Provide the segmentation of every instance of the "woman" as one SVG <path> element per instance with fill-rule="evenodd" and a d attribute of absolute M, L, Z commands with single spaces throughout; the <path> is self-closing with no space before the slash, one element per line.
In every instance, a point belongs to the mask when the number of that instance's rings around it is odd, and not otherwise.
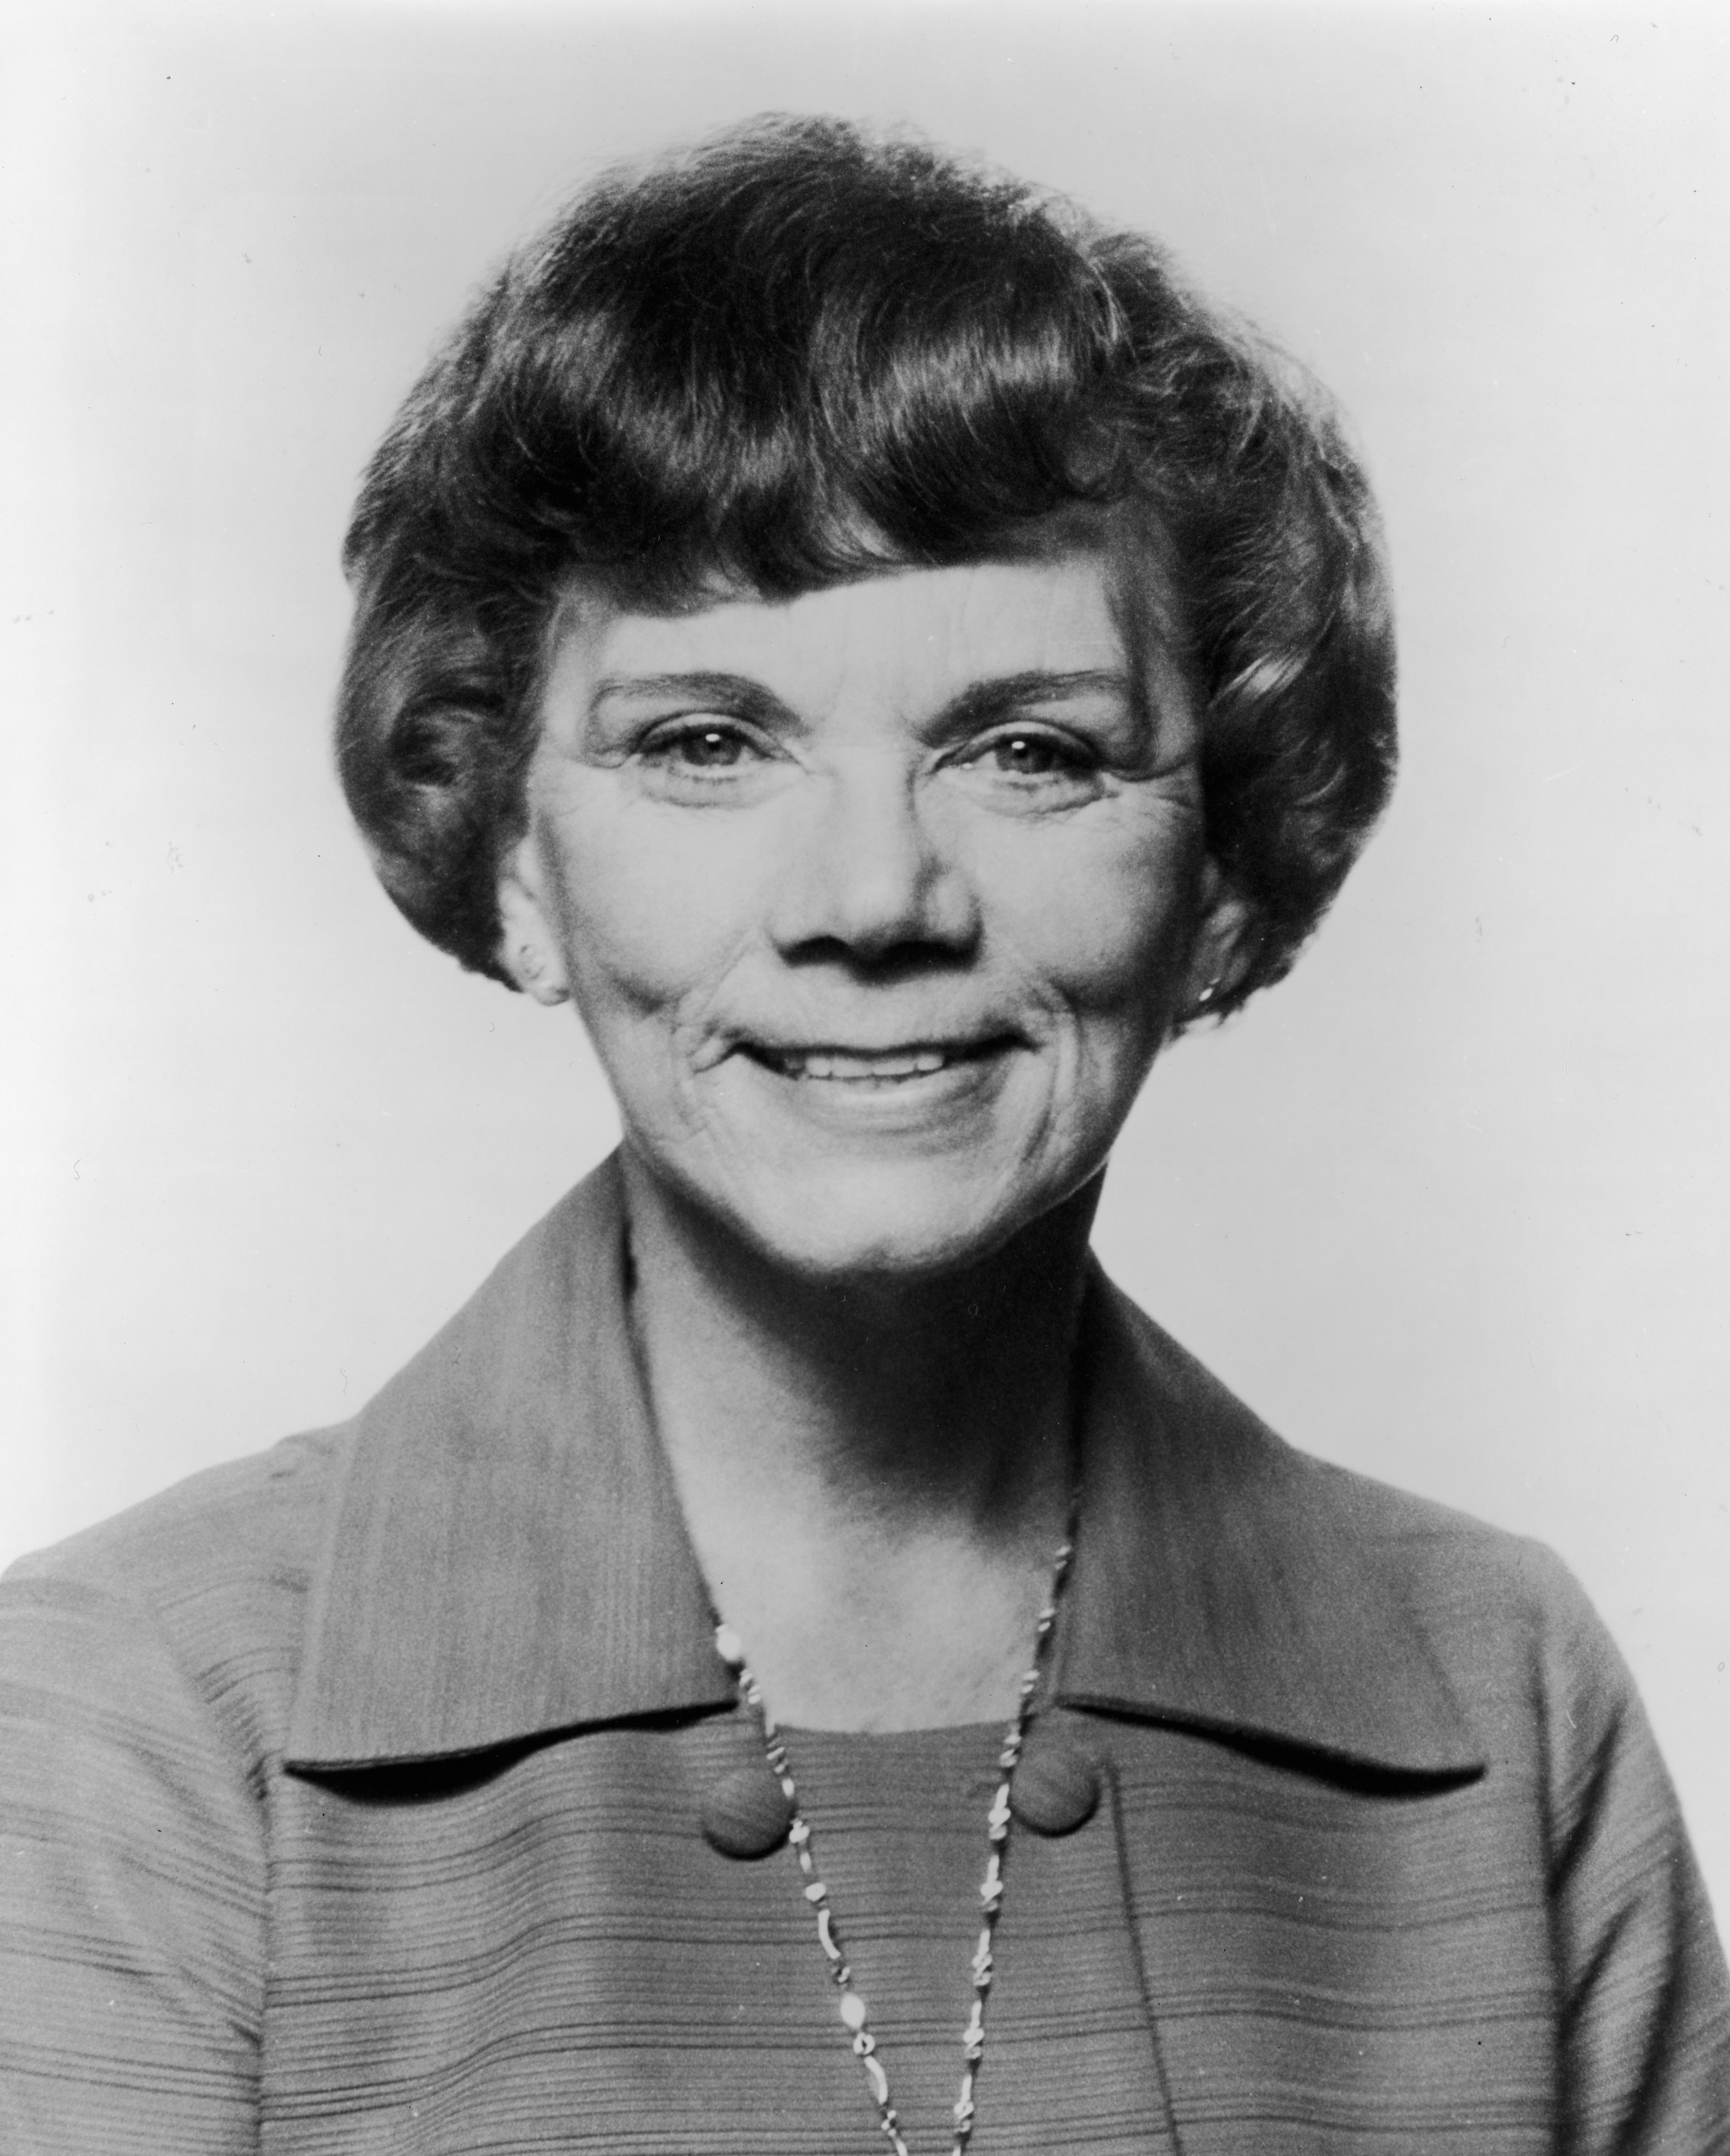
<path fill-rule="evenodd" d="M 1730 2133 L 1725 1973 L 1664 1775 L 1614 1650 L 1543 1553 L 1291 1453 L 1089 1266 L 1086 1237 L 1111 1143 L 1164 1042 L 1280 978 L 1327 905 L 1384 800 L 1393 764 L 1393 648 L 1372 504 L 1319 395 L 1179 290 L 1152 249 L 931 155 L 822 122 L 769 122 L 592 192 L 505 271 L 422 380 L 372 466 L 348 543 L 358 610 L 339 721 L 343 778 L 388 891 L 418 928 L 468 965 L 582 1015 L 617 1093 L 626 1138 L 357 1421 L 215 1473 L 15 1570 L 6 1589 L 0 2120 L 18 2149 L 851 2149 L 1512 2150 L 1708 2149 Z"/>

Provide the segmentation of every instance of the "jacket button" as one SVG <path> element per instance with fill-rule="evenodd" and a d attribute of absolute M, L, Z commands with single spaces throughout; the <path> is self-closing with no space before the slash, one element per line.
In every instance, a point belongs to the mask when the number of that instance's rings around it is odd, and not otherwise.
<path fill-rule="evenodd" d="M 1016 1818 L 1041 1835 L 1057 1835 L 1070 1833 L 1082 1825 L 1096 1810 L 1100 1797 L 1100 1779 L 1095 1764 L 1076 1748 L 1061 1740 L 1031 1741 L 1014 1775 L 1011 1806 Z"/>
<path fill-rule="evenodd" d="M 785 1840 L 793 1817 L 793 1806 L 766 1763 L 732 1770 L 720 1782 L 703 1805 L 701 1826 L 707 1841 L 721 1854 L 741 1859 L 757 1858 L 770 1853 Z"/>

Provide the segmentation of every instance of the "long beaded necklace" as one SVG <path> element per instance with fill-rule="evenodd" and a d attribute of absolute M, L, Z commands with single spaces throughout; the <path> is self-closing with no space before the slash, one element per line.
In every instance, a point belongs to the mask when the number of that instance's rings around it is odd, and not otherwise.
<path fill-rule="evenodd" d="M 1072 1487 L 1065 1537 L 1056 1553 L 1045 1602 L 1037 1620 L 1029 1665 L 1018 1681 L 1015 1705 L 996 1762 L 1001 1778 L 987 1816 L 988 1858 L 980 1890 L 983 1923 L 970 1967 L 973 1990 L 970 2013 L 961 2038 L 963 2066 L 953 2117 L 952 2156 L 964 2156 L 974 2127 L 976 2080 L 983 2054 L 985 2006 L 993 1979 L 994 1935 L 1004 1892 L 1004 1861 L 1010 1829 L 1013 1779 L 1023 1752 L 1072 1558 L 1079 1491 Z M 880 2130 L 896 2156 L 910 2156 L 863 1998 L 853 1987 L 853 1973 L 838 1934 L 828 1892 L 812 1853 L 810 1825 L 803 1815 L 784 1743 L 735 1631 L 717 1621 L 714 1635 L 718 1653 L 733 1674 L 741 1698 L 758 1719 L 767 1759 L 792 1810 L 788 1834 L 805 1881 L 803 1894 L 815 1912 L 818 1938 L 839 1995 L 839 2018 L 865 2071 Z"/>

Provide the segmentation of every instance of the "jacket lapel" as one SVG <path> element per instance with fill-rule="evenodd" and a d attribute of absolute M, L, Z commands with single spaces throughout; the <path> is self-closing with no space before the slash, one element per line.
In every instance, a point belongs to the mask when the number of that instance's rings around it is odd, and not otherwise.
<path fill-rule="evenodd" d="M 1371 1522 L 1373 1486 L 1289 1448 L 1096 1270 L 1087 1303 L 1083 1348 L 1085 1495 L 1075 1574 L 1060 1641 L 1060 1696 L 1073 1703 L 1417 1775 L 1470 1774 L 1484 1758 L 1401 1589 L 1395 1541 Z"/>
<path fill-rule="evenodd" d="M 287 1754 L 290 1763 L 336 1768 L 467 1753 L 536 1733 L 644 1714 L 723 1707 L 733 1699 L 732 1683 L 713 1650 L 706 1591 L 649 1419 L 629 1342 L 624 1288 L 625 1256 L 620 1178 L 610 1161 L 569 1194 L 506 1259 L 473 1300 L 362 1412 L 311 1605 Z"/>

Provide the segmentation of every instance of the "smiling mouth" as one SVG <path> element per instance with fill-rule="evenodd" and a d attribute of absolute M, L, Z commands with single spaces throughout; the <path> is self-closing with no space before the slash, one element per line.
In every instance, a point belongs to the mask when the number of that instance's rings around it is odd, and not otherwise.
<path fill-rule="evenodd" d="M 1010 1044 L 1004 1038 L 963 1043 L 921 1044 L 873 1053 L 829 1046 L 794 1049 L 772 1048 L 756 1043 L 743 1044 L 744 1052 L 767 1068 L 788 1079 L 868 1087 L 900 1086 L 995 1055 Z"/>

